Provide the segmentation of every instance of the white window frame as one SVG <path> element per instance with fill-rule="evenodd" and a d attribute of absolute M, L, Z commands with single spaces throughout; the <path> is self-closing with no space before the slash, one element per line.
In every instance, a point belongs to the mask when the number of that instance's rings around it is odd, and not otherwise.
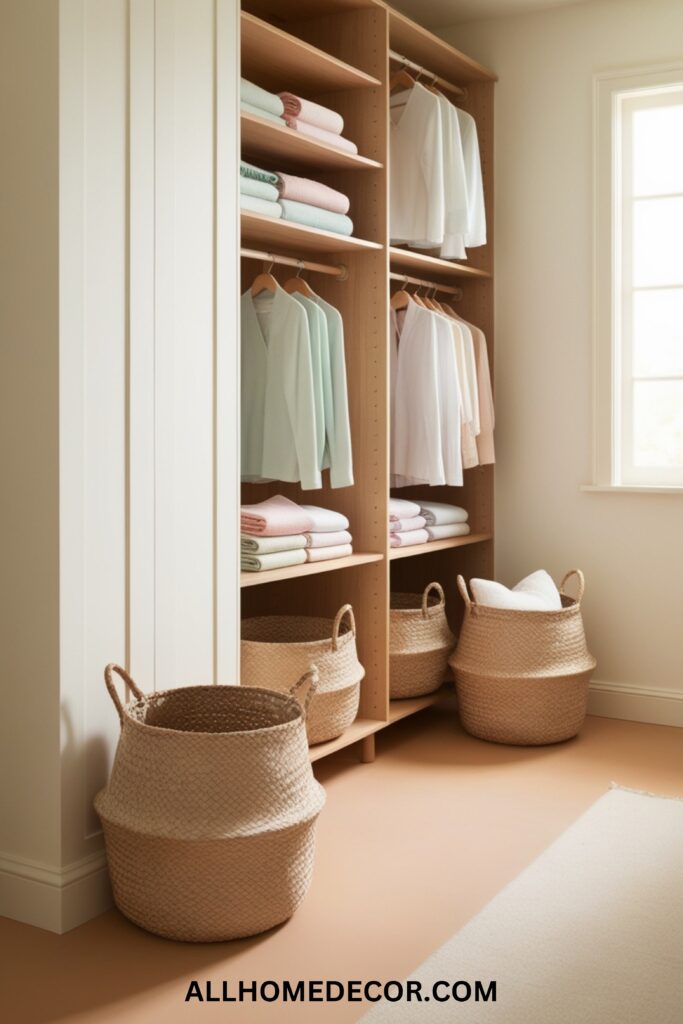
<path fill-rule="evenodd" d="M 668 102 L 662 90 L 680 87 L 683 82 L 683 62 L 662 66 L 601 73 L 594 77 L 594 214 L 595 236 L 594 259 L 594 488 L 588 489 L 683 491 L 683 469 L 662 467 L 635 467 L 627 447 L 632 430 L 625 431 L 632 421 L 630 380 L 622 370 L 624 363 L 631 358 L 631 315 L 624 316 L 624 306 L 632 301 L 630 274 L 622 257 L 625 241 L 629 251 L 630 217 L 622 214 L 631 204 L 624 204 L 621 123 L 629 129 L 631 119 L 618 117 L 625 104 L 631 109 L 652 105 L 653 93 L 660 94 L 660 103 Z M 645 90 L 652 91 L 649 100 Z"/>

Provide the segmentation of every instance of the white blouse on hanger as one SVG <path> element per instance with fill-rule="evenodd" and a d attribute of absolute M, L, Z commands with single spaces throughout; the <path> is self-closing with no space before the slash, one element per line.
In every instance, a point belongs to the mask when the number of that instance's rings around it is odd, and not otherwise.
<path fill-rule="evenodd" d="M 343 319 L 338 310 L 317 295 L 314 300 L 326 321 L 327 350 L 323 349 L 323 391 L 326 441 L 322 468 L 330 468 L 330 487 L 337 488 L 351 486 L 354 482 L 351 435 L 348 398 Z"/>
<path fill-rule="evenodd" d="M 438 247 L 443 243 L 445 217 L 444 198 L 442 119 L 439 98 L 417 82 L 412 89 L 392 96 L 390 102 L 390 231 L 392 243 L 424 243 L 424 247 Z"/>
<path fill-rule="evenodd" d="M 468 197 L 464 155 L 461 135 L 459 111 L 440 93 L 437 97 L 442 115 L 443 164 L 444 170 L 444 198 L 445 212 L 444 237 L 440 252 L 441 259 L 465 259 L 467 255 L 465 248 L 464 239 L 468 231 Z"/>
<path fill-rule="evenodd" d="M 473 116 L 455 107 L 459 121 L 466 180 L 467 204 L 467 231 L 464 238 L 464 245 L 470 248 L 486 245 L 486 220 L 481 162 L 476 124 Z"/>
<path fill-rule="evenodd" d="M 307 316 L 301 304 L 279 287 L 273 292 L 265 292 L 253 298 L 250 289 L 241 297 L 241 350 L 242 372 L 241 399 L 241 451 L 243 480 L 274 480 L 301 482 L 303 489 L 316 489 L 322 486 L 316 442 L 316 419 L 310 337 Z"/>
<path fill-rule="evenodd" d="M 441 410 L 439 404 L 438 374 L 439 370 L 438 347 L 435 316 L 429 311 L 411 302 L 397 319 L 400 335 L 396 372 L 392 480 L 393 486 L 405 486 L 412 483 L 445 484 L 445 479 L 441 440 Z"/>

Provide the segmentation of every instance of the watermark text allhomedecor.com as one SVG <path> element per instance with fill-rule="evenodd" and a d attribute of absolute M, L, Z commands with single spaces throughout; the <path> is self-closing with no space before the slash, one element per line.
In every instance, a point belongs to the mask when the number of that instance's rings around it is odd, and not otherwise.
<path fill-rule="evenodd" d="M 306 1003 L 343 1002 L 377 1002 L 383 999 L 389 1002 L 449 1002 L 496 1002 L 496 981 L 440 980 L 425 986 L 417 978 L 404 981 L 391 980 L 383 982 L 376 980 L 364 981 L 348 980 L 248 981 L 241 980 L 235 983 L 191 980 L 185 996 L 185 1002 L 257 1003 L 296 1002 Z"/>

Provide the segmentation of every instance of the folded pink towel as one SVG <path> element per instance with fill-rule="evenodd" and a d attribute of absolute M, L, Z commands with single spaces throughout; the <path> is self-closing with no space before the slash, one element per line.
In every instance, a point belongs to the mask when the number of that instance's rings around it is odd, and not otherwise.
<path fill-rule="evenodd" d="M 345 557 L 352 554 L 352 544 L 342 544 L 333 546 L 310 548 L 306 549 L 306 558 L 307 562 L 314 562 Z"/>
<path fill-rule="evenodd" d="M 335 111 L 309 100 L 297 96 L 288 92 L 282 92 L 279 96 L 284 106 L 284 116 L 302 120 L 328 132 L 338 135 L 343 131 L 344 123 L 342 116 Z"/>
<path fill-rule="evenodd" d="M 320 182 L 287 174 L 282 172 L 278 172 L 279 183 L 278 185 L 281 198 L 305 203 L 344 215 L 348 213 L 350 205 L 350 200 L 346 195 Z"/>
<path fill-rule="evenodd" d="M 312 516 L 295 503 L 281 495 L 277 495 L 253 505 L 242 505 L 241 510 L 241 532 L 246 534 L 266 536 L 281 536 L 304 533 L 311 530 L 314 526 Z"/>
<path fill-rule="evenodd" d="M 395 522 L 407 518 L 418 516 L 421 514 L 421 509 L 419 504 L 405 499 L 393 498 L 389 498 L 389 520 Z"/>
<path fill-rule="evenodd" d="M 357 154 L 358 150 L 357 145 L 349 140 L 341 136 L 309 123 L 296 118 L 286 117 L 285 119 L 288 127 L 300 133 L 316 139 L 334 147 L 352 154 Z"/>
<path fill-rule="evenodd" d="M 421 529 L 426 526 L 426 519 L 420 515 L 417 516 L 390 521 L 389 527 L 390 533 L 401 532 L 407 532 Z"/>
<path fill-rule="evenodd" d="M 390 547 L 398 547 L 409 546 L 426 543 L 430 540 L 429 535 L 425 529 L 414 530 L 414 531 L 394 533 L 390 534 Z"/>
<path fill-rule="evenodd" d="M 307 548 L 329 547 L 348 544 L 352 543 L 352 536 L 347 530 L 341 530 L 336 532 L 310 532 L 305 534 Z"/>

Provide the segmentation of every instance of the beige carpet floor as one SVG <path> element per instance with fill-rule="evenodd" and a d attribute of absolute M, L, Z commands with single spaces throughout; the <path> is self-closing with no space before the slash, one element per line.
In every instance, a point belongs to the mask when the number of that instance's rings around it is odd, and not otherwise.
<path fill-rule="evenodd" d="M 683 1019 L 683 801 L 612 788 L 471 921 L 409 976 L 420 983 L 423 1001 L 382 1002 L 362 1020 L 368 1024 L 440 1024 L 444 1022 L 490 1024 L 680 1024 Z M 455 988 L 460 1000 L 436 1001 L 433 985 L 445 981 L 462 983 Z M 490 993 L 490 981 L 496 981 L 496 1001 L 476 997 L 478 980 L 480 996 Z M 450 987 L 441 983 L 436 990 L 438 998 L 448 997 Z"/>

